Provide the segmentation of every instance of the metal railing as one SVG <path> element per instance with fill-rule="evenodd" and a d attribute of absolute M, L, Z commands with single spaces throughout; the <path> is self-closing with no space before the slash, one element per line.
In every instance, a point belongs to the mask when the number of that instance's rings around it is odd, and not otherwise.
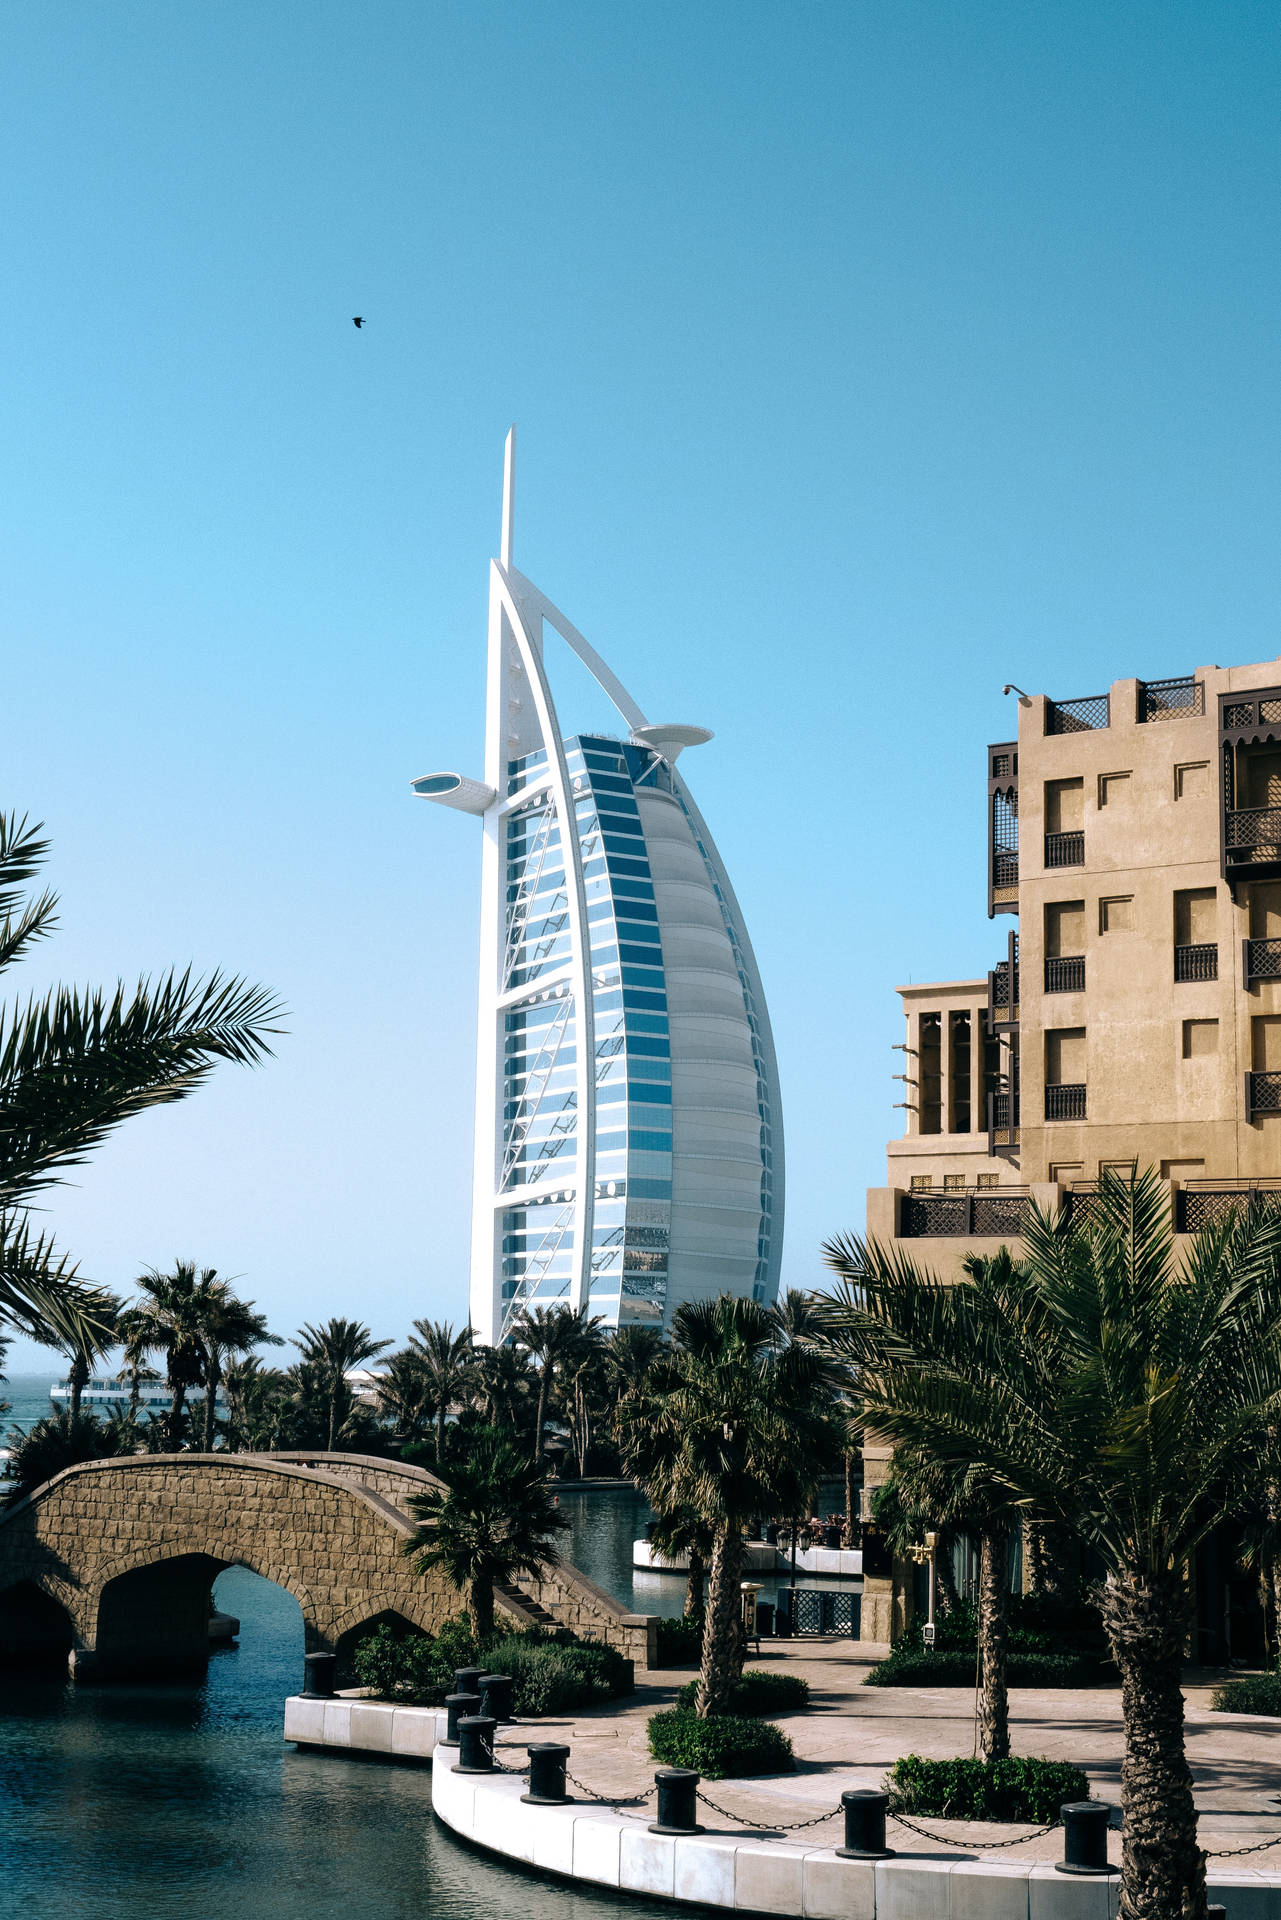
<path fill-rule="evenodd" d="M 1052 735 L 1107 729 L 1110 723 L 1110 695 L 1104 694 L 1059 702 L 1046 701 L 1046 733 Z"/>
<path fill-rule="evenodd" d="M 1019 1003 L 1019 971 L 1017 964 L 1012 970 L 1007 962 L 999 962 L 991 974 L 991 1005 L 995 1011 L 1013 1014 Z"/>
<path fill-rule="evenodd" d="M 1247 1122 L 1251 1122 L 1259 1115 L 1281 1113 L 1281 1071 L 1255 1071 L 1245 1074 L 1245 1115 Z"/>
<path fill-rule="evenodd" d="M 1080 1121 L 1086 1118 L 1086 1086 L 1082 1084 L 1047 1084 L 1045 1088 L 1045 1117 L 1047 1122 L 1064 1121 Z"/>
<path fill-rule="evenodd" d="M 1063 1210 L 1068 1223 L 1079 1228 L 1096 1224 L 1101 1216 L 1101 1195 L 1098 1183 L 1092 1182 L 1073 1183 L 1063 1200 Z"/>
<path fill-rule="evenodd" d="M 1184 676 L 1139 684 L 1139 722 L 1155 721 L 1204 714 L 1204 685 L 1192 676 Z"/>
<path fill-rule="evenodd" d="M 989 1155 L 1010 1157 L 1020 1143 L 1020 1119 L 1018 1088 L 1001 1092 L 989 1093 L 987 1102 Z"/>
<path fill-rule="evenodd" d="M 1085 955 L 1048 957 L 1045 960 L 1044 989 L 1045 993 L 1076 992 L 1083 991 L 1085 987 Z"/>
<path fill-rule="evenodd" d="M 1018 887 L 1019 878 L 1019 858 L 1017 853 L 995 852 L 993 856 L 993 888 L 999 890 Z"/>
<path fill-rule="evenodd" d="M 903 1196 L 899 1232 L 901 1238 L 956 1238 L 1017 1236 L 1022 1233 L 1029 1198 L 1025 1189 L 1010 1187 L 1003 1189 L 952 1191 L 938 1194 L 910 1193 Z"/>
<path fill-rule="evenodd" d="M 1257 982 L 1281 979 L 1281 939 L 1247 939 L 1242 942 L 1243 984 L 1246 988 Z"/>
<path fill-rule="evenodd" d="M 1218 948 L 1216 943 L 1200 943 L 1174 946 L 1174 982 L 1212 981 L 1218 979 Z"/>
<path fill-rule="evenodd" d="M 1230 809 L 1226 815 L 1226 850 L 1229 860 L 1250 861 L 1261 855 L 1266 858 L 1278 858 L 1281 847 L 1281 807 Z"/>
<path fill-rule="evenodd" d="M 1249 699 L 1227 703 L 1222 707 L 1222 724 L 1225 729 L 1235 730 L 1266 726 L 1274 726 L 1281 723 L 1281 699 L 1273 692 L 1257 700 Z"/>
<path fill-rule="evenodd" d="M 1176 1232 L 1194 1233 L 1208 1226 L 1221 1224 L 1254 1199 L 1270 1209 L 1281 1208 L 1281 1179 L 1264 1177 L 1233 1182 L 1191 1181 L 1184 1184 L 1176 1195 L 1175 1214 Z"/>
<path fill-rule="evenodd" d="M 1085 856 L 1084 847 L 1085 837 L 1083 829 L 1072 831 L 1046 834 L 1044 841 L 1044 864 L 1047 869 L 1064 868 L 1084 865 Z"/>

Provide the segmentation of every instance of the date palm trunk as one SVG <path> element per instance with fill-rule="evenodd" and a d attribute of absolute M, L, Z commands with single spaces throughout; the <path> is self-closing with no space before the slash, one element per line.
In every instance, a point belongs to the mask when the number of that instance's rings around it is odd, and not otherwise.
<path fill-rule="evenodd" d="M 1187 1590 L 1177 1571 L 1153 1576 L 1132 1575 L 1107 1581 L 1100 1604 L 1112 1651 L 1121 1672 L 1125 1741 L 1121 1789 L 1123 1822 L 1120 1920 L 1206 1920 L 1205 1856 L 1199 1847 L 1191 1776 L 1185 1756 L 1181 1671 L 1188 1620 Z"/>
<path fill-rule="evenodd" d="M 437 1403 L 435 1421 L 435 1460 L 438 1467 L 442 1464 L 443 1458 L 446 1415 L 446 1405 L 443 1398 Z"/>
<path fill-rule="evenodd" d="M 171 1407 L 168 1418 L 168 1435 L 170 1451 L 176 1451 L 180 1449 L 186 1390 L 185 1382 L 180 1381 L 172 1387 Z"/>
<path fill-rule="evenodd" d="M 702 1554 L 697 1544 L 691 1543 L 689 1550 L 689 1560 L 686 1590 L 683 1613 L 686 1619 L 695 1618 L 703 1614 L 705 1603 L 705 1565 Z"/>
<path fill-rule="evenodd" d="M 83 1356 L 77 1355 L 71 1359 L 68 1371 L 69 1393 L 69 1411 L 73 1420 L 81 1411 L 82 1394 L 90 1376 L 88 1364 Z"/>
<path fill-rule="evenodd" d="M 855 1461 L 858 1455 L 851 1449 L 847 1449 L 844 1456 L 845 1546 L 852 1549 L 857 1545 L 858 1537 L 856 1515 Z"/>
<path fill-rule="evenodd" d="M 700 1718 L 728 1710 L 731 1691 L 741 1676 L 743 1657 L 741 1627 L 742 1534 L 737 1522 L 724 1523 L 714 1537 L 705 1614 L 700 1673 L 695 1700 L 695 1711 Z"/>
<path fill-rule="evenodd" d="M 548 1366 L 546 1361 L 540 1371 L 534 1438 L 533 1458 L 536 1464 L 541 1460 L 543 1449 L 543 1433 L 546 1417 L 549 1391 Z"/>
<path fill-rule="evenodd" d="M 494 1588 L 492 1574 L 477 1574 L 471 1581 L 469 1593 L 469 1610 L 478 1649 L 482 1649 L 492 1640 L 494 1632 Z"/>
<path fill-rule="evenodd" d="M 213 1451 L 216 1428 L 216 1396 L 221 1377 L 221 1362 L 211 1351 L 207 1360 L 206 1389 L 203 1412 L 202 1451 L 208 1453 Z"/>
<path fill-rule="evenodd" d="M 982 1757 L 988 1762 L 1009 1757 L 1010 1749 L 1007 1684 L 1008 1536 L 1004 1526 L 987 1522 L 980 1531 L 978 1638 L 981 1666 L 981 1686 L 979 1728 Z"/>

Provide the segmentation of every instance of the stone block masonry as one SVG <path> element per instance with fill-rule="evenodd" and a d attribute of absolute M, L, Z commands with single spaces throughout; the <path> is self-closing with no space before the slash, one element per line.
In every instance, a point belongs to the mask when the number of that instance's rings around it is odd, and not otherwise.
<path fill-rule="evenodd" d="M 461 1608 L 459 1596 L 439 1571 L 419 1576 L 403 1549 L 415 1525 L 400 1503 L 435 1479 L 420 1469 L 353 1455 L 199 1455 L 187 1453 L 87 1462 L 55 1477 L 0 1518 L 0 1659 L 48 1648 L 60 1633 L 73 1667 L 102 1676 L 180 1671 L 202 1665 L 207 1653 L 208 1594 L 214 1577 L 227 1565 L 243 1565 L 292 1593 L 302 1609 L 307 1650 L 347 1654 L 355 1639 L 387 1615 L 432 1633 Z M 556 1620 L 621 1649 L 645 1667 L 653 1632 L 643 1616 L 632 1616 L 570 1567 L 559 1568 L 542 1604 Z M 499 1609 L 523 1625 L 535 1617 L 532 1593 L 521 1592 Z"/>

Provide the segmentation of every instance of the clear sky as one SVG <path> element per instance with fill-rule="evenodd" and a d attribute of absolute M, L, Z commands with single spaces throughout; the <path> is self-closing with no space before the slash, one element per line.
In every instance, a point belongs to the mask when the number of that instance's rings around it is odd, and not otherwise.
<path fill-rule="evenodd" d="M 1012 730 L 1003 681 L 1063 696 L 1278 652 L 1280 14 L 1274 4 L 934 3 L 385 4 L 385 0 L 9 0 L 0 27 L 2 801 L 49 823 L 63 930 L 13 984 L 128 977 L 175 962 L 236 968 L 275 987 L 291 1009 L 276 1061 L 131 1125 L 49 1204 L 49 1223 L 91 1276 L 123 1288 L 142 1266 L 188 1256 L 237 1276 L 279 1329 L 346 1312 L 399 1339 L 413 1316 L 465 1318 L 478 828 L 410 798 L 409 779 L 438 766 L 480 771 L 487 556 L 496 549 L 502 435 L 520 423 L 517 559 L 597 645 L 652 716 L 706 723 L 717 738 L 683 763 L 739 891 L 761 964 L 781 1059 L 788 1162 L 787 1280 L 812 1283 L 824 1235 L 859 1226 L 895 1115 L 896 983 L 982 974 L 999 956 L 1007 927 L 984 916 L 983 744 Z M 566 726 L 597 720 L 567 697 Z"/>

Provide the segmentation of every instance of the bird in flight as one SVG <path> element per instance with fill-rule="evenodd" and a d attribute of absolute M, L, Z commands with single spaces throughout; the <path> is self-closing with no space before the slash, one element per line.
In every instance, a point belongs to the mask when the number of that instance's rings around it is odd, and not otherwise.
<path fill-rule="evenodd" d="M 358 329 L 363 327 L 363 316 L 357 316 L 353 318 L 353 325 Z"/>

